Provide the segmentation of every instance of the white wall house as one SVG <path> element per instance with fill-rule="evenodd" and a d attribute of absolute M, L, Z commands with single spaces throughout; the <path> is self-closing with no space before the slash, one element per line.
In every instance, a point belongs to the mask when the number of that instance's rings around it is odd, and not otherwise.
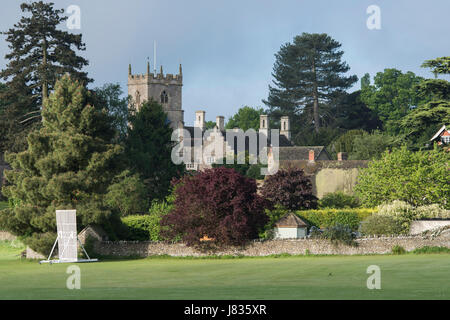
<path fill-rule="evenodd" d="M 275 235 L 275 239 L 290 239 L 303 238 L 307 236 L 307 232 L 308 224 L 296 215 L 293 213 L 288 213 L 281 218 L 275 225 L 274 231 Z"/>

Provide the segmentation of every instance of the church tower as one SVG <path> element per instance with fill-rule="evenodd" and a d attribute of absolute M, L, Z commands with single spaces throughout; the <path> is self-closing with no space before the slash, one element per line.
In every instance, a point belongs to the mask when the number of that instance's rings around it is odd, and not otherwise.
<path fill-rule="evenodd" d="M 180 63 L 179 70 L 179 74 L 175 75 L 171 74 L 164 75 L 162 65 L 160 69 L 160 73 L 156 74 L 150 72 L 150 65 L 147 61 L 147 70 L 146 74 L 132 74 L 131 65 L 129 65 L 128 76 L 128 95 L 131 96 L 132 100 L 135 104 L 138 111 L 143 102 L 147 101 L 152 98 L 163 106 L 164 111 L 167 113 L 170 125 L 174 130 L 178 127 L 180 122 L 184 124 L 184 112 L 182 109 L 182 68 Z"/>

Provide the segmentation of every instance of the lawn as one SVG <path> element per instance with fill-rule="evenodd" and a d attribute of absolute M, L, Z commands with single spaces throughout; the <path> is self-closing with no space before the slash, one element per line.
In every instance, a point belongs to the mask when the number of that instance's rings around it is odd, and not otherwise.
<path fill-rule="evenodd" d="M 81 290 L 68 290 L 66 286 L 68 264 L 39 264 L 35 261 L 20 260 L 16 255 L 20 250 L 6 249 L 5 244 L 0 247 L 0 299 L 450 299 L 450 254 L 346 256 L 308 256 L 273 258 L 207 259 L 150 258 L 144 259 L 106 261 L 95 263 L 78 264 L 81 270 Z M 367 277 L 366 270 L 369 265 L 378 265 L 381 269 L 381 290 L 369 290 L 366 286 Z"/>

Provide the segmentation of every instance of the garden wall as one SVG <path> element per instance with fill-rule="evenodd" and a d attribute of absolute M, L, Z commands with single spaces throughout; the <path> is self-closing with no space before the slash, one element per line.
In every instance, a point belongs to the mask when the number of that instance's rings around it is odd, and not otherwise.
<path fill-rule="evenodd" d="M 11 241 L 16 239 L 17 237 L 10 233 L 6 231 L 1 231 L 0 229 L 0 241 L 7 240 Z"/>
<path fill-rule="evenodd" d="M 421 233 L 428 230 L 431 230 L 450 225 L 450 219 L 432 219 L 428 220 L 420 220 L 414 221 L 411 223 L 410 230 L 410 234 L 412 235 Z"/>
<path fill-rule="evenodd" d="M 308 176 L 310 176 L 313 187 L 313 192 L 318 198 L 322 198 L 327 193 L 342 191 L 348 194 L 353 194 L 353 190 L 357 180 L 357 177 L 361 168 L 366 168 L 369 161 L 361 160 L 346 160 L 342 161 L 324 160 L 319 160 L 311 162 L 306 160 L 288 160 L 284 161 L 280 161 L 280 168 L 285 168 L 291 166 L 298 168 L 303 169 Z"/>
<path fill-rule="evenodd" d="M 450 248 L 450 231 L 435 238 L 425 238 L 420 236 L 371 238 L 365 238 L 357 239 L 358 247 L 353 247 L 342 245 L 333 245 L 329 240 L 315 239 L 279 240 L 261 241 L 255 241 L 245 247 L 234 248 L 230 248 L 215 252 L 206 253 L 198 251 L 181 243 L 143 242 L 127 242 L 123 241 L 117 242 L 104 241 L 94 243 L 94 250 L 97 254 L 113 256 L 139 256 L 144 257 L 154 255 L 187 256 L 205 256 L 209 254 L 228 255 L 262 256 L 287 253 L 292 255 L 309 253 L 312 254 L 377 254 L 389 253 L 395 245 L 401 246 L 408 251 L 425 246 L 442 246 Z"/>

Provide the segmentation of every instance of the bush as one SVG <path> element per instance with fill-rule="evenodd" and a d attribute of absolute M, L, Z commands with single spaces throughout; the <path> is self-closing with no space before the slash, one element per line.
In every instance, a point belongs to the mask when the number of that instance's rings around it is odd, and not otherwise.
<path fill-rule="evenodd" d="M 267 176 L 261 189 L 262 196 L 269 200 L 274 204 L 277 204 L 289 210 L 312 209 L 317 208 L 317 198 L 313 195 L 311 182 L 301 169 L 290 168 L 286 170 L 279 170 L 276 174 Z"/>
<path fill-rule="evenodd" d="M 425 246 L 423 247 L 414 249 L 411 253 L 418 254 L 431 254 L 442 253 L 449 254 L 450 252 L 450 248 L 441 246 Z"/>
<path fill-rule="evenodd" d="M 354 160 L 366 160 L 379 159 L 387 149 L 390 149 L 395 146 L 398 146 L 398 142 L 396 138 L 387 134 L 378 131 L 374 131 L 372 134 L 366 133 L 362 135 L 356 135 L 353 139 L 352 150 L 349 155 L 349 159 Z"/>
<path fill-rule="evenodd" d="M 173 206 L 173 204 L 169 202 L 165 201 L 158 201 L 154 200 L 149 210 L 149 214 L 145 215 L 132 215 L 124 217 L 122 219 L 123 224 L 126 225 L 128 230 L 127 235 L 127 240 L 140 241 L 160 241 L 164 240 L 161 234 L 161 229 L 160 222 L 163 216 L 169 213 Z"/>
<path fill-rule="evenodd" d="M 337 191 L 337 192 L 325 194 L 323 198 L 319 200 L 319 208 L 356 208 L 359 206 L 359 202 L 357 198 L 355 196 L 349 195 L 346 194 L 341 191 Z"/>
<path fill-rule="evenodd" d="M 417 219 L 417 216 L 414 207 L 403 201 L 396 200 L 391 203 L 385 204 L 378 206 L 378 210 L 377 215 L 383 216 L 387 216 L 392 218 L 400 228 L 399 234 L 409 234 L 410 225 L 412 221 Z"/>
<path fill-rule="evenodd" d="M 396 245 L 392 247 L 392 254 L 398 255 L 405 254 L 406 252 L 406 251 L 402 246 Z"/>
<path fill-rule="evenodd" d="M 396 200 L 404 201 L 414 206 L 419 206 L 433 204 L 438 204 L 446 209 L 450 209 L 450 204 L 448 195 L 450 194 L 450 185 L 448 182 L 448 171 L 450 160 L 450 153 L 436 148 L 431 151 L 424 151 L 412 152 L 407 150 L 405 146 L 390 152 L 385 152 L 380 160 L 370 162 L 368 168 L 362 169 L 358 177 L 358 182 L 355 187 L 356 195 L 363 205 L 372 207 Z"/>
<path fill-rule="evenodd" d="M 176 183 L 176 187 L 174 191 L 175 199 L 173 210 L 162 218 L 161 225 L 168 228 L 163 231 L 165 236 L 172 239 L 178 236 L 188 245 L 199 246 L 212 244 L 217 246 L 228 245 L 244 245 L 248 240 L 257 238 L 259 233 L 267 222 L 268 218 L 264 211 L 269 205 L 262 197 L 257 194 L 257 186 L 255 180 L 241 175 L 231 168 L 220 167 L 199 171 L 196 175 L 184 177 Z M 206 236 L 212 241 L 201 241 Z"/>
<path fill-rule="evenodd" d="M 326 228 L 323 232 L 321 238 L 330 240 L 333 243 L 337 244 L 341 243 L 352 246 L 356 246 L 358 244 L 354 241 L 356 237 L 356 236 L 354 232 L 347 226 L 339 224 Z"/>
<path fill-rule="evenodd" d="M 441 218 L 446 219 L 450 218 L 450 210 L 447 210 L 443 208 L 438 204 L 432 204 L 430 205 L 420 206 L 415 209 L 417 219 L 426 219 Z"/>
<path fill-rule="evenodd" d="M 375 214 L 365 219 L 361 224 L 360 228 L 360 232 L 366 235 L 379 235 L 377 236 L 386 235 L 397 235 L 401 233 L 402 229 L 402 225 L 392 217 Z"/>
<path fill-rule="evenodd" d="M 300 217 L 308 222 L 311 226 L 315 226 L 321 228 L 325 228 L 333 226 L 339 224 L 348 226 L 351 230 L 355 231 L 358 230 L 360 222 L 369 216 L 376 212 L 376 210 L 367 208 L 351 209 L 329 209 L 311 210 L 297 211 L 296 214 Z"/>
<path fill-rule="evenodd" d="M 124 171 L 114 178 L 113 183 L 108 187 L 108 191 L 105 197 L 106 204 L 112 209 L 118 210 L 122 216 L 141 213 L 145 212 L 147 210 L 148 206 L 146 187 L 142 180 L 140 179 L 138 174 L 132 175 L 128 170 Z"/>

